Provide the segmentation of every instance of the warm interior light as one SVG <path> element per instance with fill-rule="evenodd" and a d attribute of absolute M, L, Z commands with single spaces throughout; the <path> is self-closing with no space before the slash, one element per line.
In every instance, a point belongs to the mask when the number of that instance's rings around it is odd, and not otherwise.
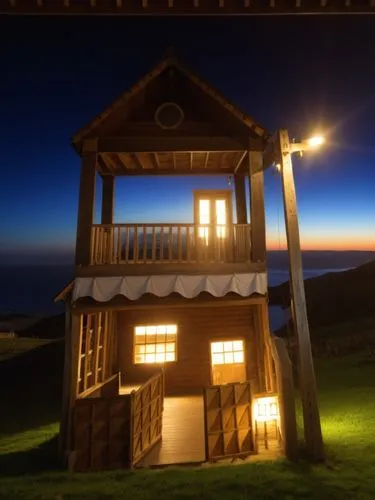
<path fill-rule="evenodd" d="M 240 363 L 244 363 L 244 344 L 243 340 L 233 340 L 235 341 L 213 342 L 211 344 L 211 353 L 212 365 L 233 364 Z"/>
<path fill-rule="evenodd" d="M 175 361 L 176 355 L 177 325 L 159 325 L 137 326 L 135 327 L 134 346 L 134 363 L 138 364 L 151 363 L 161 363 Z"/>
<path fill-rule="evenodd" d="M 207 199 L 200 199 L 199 202 L 199 224 L 203 226 L 199 228 L 199 236 L 204 239 L 206 240 L 206 245 L 208 242 L 208 226 L 210 223 L 210 201 Z"/>
<path fill-rule="evenodd" d="M 217 201 L 216 199 L 216 212 L 217 232 L 217 236 L 218 238 L 222 238 L 226 236 L 225 228 L 226 222 L 226 202 L 227 201 L 218 199 Z"/>
<path fill-rule="evenodd" d="M 314 136 L 306 140 L 306 142 L 310 148 L 316 148 L 322 145 L 325 141 L 324 137 L 322 136 Z"/>
<path fill-rule="evenodd" d="M 270 395 L 268 396 L 262 396 L 260 397 L 254 396 L 253 408 L 254 416 L 255 421 L 260 422 L 266 422 L 279 419 L 279 410 L 278 399 L 277 395 Z"/>

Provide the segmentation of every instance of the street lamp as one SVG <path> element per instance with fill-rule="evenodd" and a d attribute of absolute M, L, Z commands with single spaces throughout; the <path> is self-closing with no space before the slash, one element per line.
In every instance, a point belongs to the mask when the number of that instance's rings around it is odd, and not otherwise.
<path fill-rule="evenodd" d="M 297 208 L 295 187 L 292 164 L 292 154 L 305 152 L 320 147 L 324 142 L 324 138 L 320 136 L 312 137 L 298 143 L 290 142 L 289 135 L 285 128 L 278 131 L 273 146 L 274 162 L 280 166 L 280 171 L 282 182 L 284 211 L 289 261 L 290 284 L 292 300 L 292 310 L 297 340 L 299 363 L 299 377 L 303 414 L 305 439 L 307 452 L 311 460 L 320 461 L 324 459 L 324 450 L 317 397 L 314 367 L 313 362 L 305 296 Z"/>

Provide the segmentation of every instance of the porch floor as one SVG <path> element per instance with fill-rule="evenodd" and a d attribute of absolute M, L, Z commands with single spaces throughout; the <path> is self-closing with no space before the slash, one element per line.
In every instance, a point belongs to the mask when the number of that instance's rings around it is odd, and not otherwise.
<path fill-rule="evenodd" d="M 203 404 L 203 396 L 187 396 L 165 397 L 164 402 L 163 422 L 162 441 L 153 448 L 139 464 L 142 467 L 157 466 L 173 464 L 201 463 L 205 461 L 204 427 Z"/>

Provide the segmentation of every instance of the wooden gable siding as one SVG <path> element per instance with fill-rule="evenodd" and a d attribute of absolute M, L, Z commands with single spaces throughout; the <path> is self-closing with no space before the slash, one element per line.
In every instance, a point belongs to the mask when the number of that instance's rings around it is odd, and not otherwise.
<path fill-rule="evenodd" d="M 129 98 L 115 108 L 85 135 L 85 137 L 138 136 L 136 137 L 149 136 L 217 136 L 242 137 L 246 146 L 248 137 L 259 137 L 252 129 L 235 116 L 219 102 L 197 85 L 176 66 L 167 66 L 163 71 L 152 79 Z M 176 130 L 164 130 L 154 122 L 154 113 L 161 104 L 170 101 L 176 102 L 183 110 L 185 118 L 182 124 Z"/>
<path fill-rule="evenodd" d="M 129 385 L 142 383 L 157 372 L 161 366 L 157 364 L 133 364 L 133 353 L 134 329 L 135 325 L 159 324 L 177 324 L 178 328 L 177 339 L 176 362 L 165 363 L 165 381 L 167 394 L 192 392 L 201 391 L 203 387 L 211 385 L 210 341 L 217 339 L 245 339 L 245 355 L 247 359 L 247 377 L 254 382 L 256 389 L 258 385 L 258 347 L 262 336 L 260 332 L 255 330 L 255 317 L 258 306 L 238 306 L 234 305 L 220 308 L 215 307 L 179 308 L 169 309 L 167 307 L 156 310 L 132 310 L 117 312 L 118 350 L 118 362 L 123 384 Z"/>

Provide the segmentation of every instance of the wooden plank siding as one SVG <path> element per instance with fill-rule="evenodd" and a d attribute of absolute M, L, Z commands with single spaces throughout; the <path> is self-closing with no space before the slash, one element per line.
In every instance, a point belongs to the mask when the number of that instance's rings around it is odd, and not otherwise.
<path fill-rule="evenodd" d="M 166 394 L 181 394 L 201 392 L 203 387 L 211 385 L 211 366 L 210 341 L 217 339 L 227 340 L 243 338 L 247 360 L 247 379 L 253 382 L 256 391 L 259 386 L 259 375 L 258 364 L 264 361 L 259 357 L 254 326 L 254 319 L 257 306 L 239 306 L 234 303 L 221 308 L 212 307 L 172 308 L 164 307 L 159 309 L 149 310 L 134 310 L 121 311 L 117 313 L 118 355 L 118 367 L 121 372 L 123 384 L 136 384 L 143 383 L 160 369 L 160 364 L 133 364 L 134 327 L 138 325 L 157 324 L 177 324 L 178 331 L 177 338 L 176 361 L 165 363 L 165 378 Z"/>

